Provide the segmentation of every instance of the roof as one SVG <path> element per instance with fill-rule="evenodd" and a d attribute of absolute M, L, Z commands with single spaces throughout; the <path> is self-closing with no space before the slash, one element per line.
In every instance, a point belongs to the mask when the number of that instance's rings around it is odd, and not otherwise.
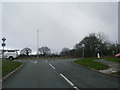
<path fill-rule="evenodd" d="M 21 51 L 19 50 L 3 50 L 5 51 Z M 3 49 L 0 49 L 1 52 L 2 50 Z"/>

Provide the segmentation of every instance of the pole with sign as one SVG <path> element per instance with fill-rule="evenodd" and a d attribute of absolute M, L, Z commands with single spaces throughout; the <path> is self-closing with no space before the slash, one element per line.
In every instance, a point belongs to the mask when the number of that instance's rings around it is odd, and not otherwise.
<path fill-rule="evenodd" d="M 2 52 L 2 60 L 4 57 L 4 47 L 6 46 L 5 42 L 6 40 L 4 36 L 2 39 L 3 43 L 2 44 L 3 49 Z"/>

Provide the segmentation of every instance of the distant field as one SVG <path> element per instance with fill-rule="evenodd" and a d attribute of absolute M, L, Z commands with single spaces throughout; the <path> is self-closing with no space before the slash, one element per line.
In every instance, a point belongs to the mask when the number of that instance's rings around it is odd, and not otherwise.
<path fill-rule="evenodd" d="M 20 62 L 11 61 L 7 60 L 3 60 L 2 63 L 2 77 L 3 77 L 8 74 L 12 71 L 19 67 L 22 63 Z"/>
<path fill-rule="evenodd" d="M 120 63 L 120 58 L 114 57 L 105 57 L 102 59 L 106 59 L 104 60 L 115 62 Z"/>
<path fill-rule="evenodd" d="M 109 66 L 95 61 L 93 61 L 97 59 L 95 58 L 83 58 L 85 59 L 75 60 L 74 62 L 81 65 L 91 68 L 95 69 L 100 70 L 108 69 L 109 67 Z"/>

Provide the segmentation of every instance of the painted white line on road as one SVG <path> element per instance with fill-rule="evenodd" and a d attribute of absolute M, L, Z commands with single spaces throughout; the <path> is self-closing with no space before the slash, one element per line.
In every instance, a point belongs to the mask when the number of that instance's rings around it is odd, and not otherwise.
<path fill-rule="evenodd" d="M 75 89 L 78 87 L 74 86 Z"/>
<path fill-rule="evenodd" d="M 56 68 L 51 64 L 49 63 L 50 66 L 54 69 Z"/>
<path fill-rule="evenodd" d="M 34 62 L 37 63 L 37 62 L 38 61 Z"/>
<path fill-rule="evenodd" d="M 73 88 L 77 89 L 75 90 L 80 90 L 78 87 L 74 86 Z"/>
<path fill-rule="evenodd" d="M 47 60 L 46 61 L 47 63 Z"/>
<path fill-rule="evenodd" d="M 73 83 L 62 74 L 59 75 L 62 76 L 71 86 L 77 90 L 81 90 L 80 89 L 76 87 Z"/>
<path fill-rule="evenodd" d="M 73 86 L 75 85 L 62 74 L 59 74 L 72 86 Z"/>
<path fill-rule="evenodd" d="M 113 71 L 111 72 L 115 72 L 117 71 Z"/>

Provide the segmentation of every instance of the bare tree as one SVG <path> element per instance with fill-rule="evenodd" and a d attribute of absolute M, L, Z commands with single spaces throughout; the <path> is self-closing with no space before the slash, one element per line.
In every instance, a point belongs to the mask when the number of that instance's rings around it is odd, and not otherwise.
<path fill-rule="evenodd" d="M 21 55 L 27 55 L 28 56 L 31 52 L 32 54 L 32 50 L 31 49 L 26 47 L 27 48 L 22 49 L 20 52 Z"/>
<path fill-rule="evenodd" d="M 100 32 L 96 34 L 97 39 L 98 38 L 101 43 L 108 41 L 107 39 L 108 37 L 103 33 L 105 32 Z"/>
<path fill-rule="evenodd" d="M 61 56 L 65 56 L 69 54 L 67 53 L 71 50 L 68 48 L 63 48 L 61 52 L 60 53 Z"/>
<path fill-rule="evenodd" d="M 50 49 L 47 47 L 42 47 L 38 49 L 40 53 L 45 55 L 50 53 Z"/>

